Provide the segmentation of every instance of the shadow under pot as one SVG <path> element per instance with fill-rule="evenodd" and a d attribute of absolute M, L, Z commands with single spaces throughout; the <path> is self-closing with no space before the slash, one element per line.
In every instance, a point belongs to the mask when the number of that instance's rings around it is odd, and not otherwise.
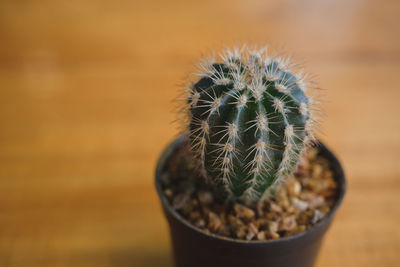
<path fill-rule="evenodd" d="M 343 170 L 337 158 L 322 143 L 317 147 L 319 156 L 323 157 L 329 161 L 336 182 L 338 186 L 336 200 L 335 204 L 330 213 L 324 218 L 308 230 L 289 237 L 283 237 L 275 240 L 259 241 L 253 241 L 237 240 L 207 233 L 197 228 L 186 220 L 172 207 L 164 194 L 160 179 L 162 175 L 167 169 L 168 164 L 174 156 L 187 142 L 185 138 L 181 136 L 170 144 L 164 151 L 159 159 L 156 170 L 155 180 L 156 189 L 161 201 L 163 209 L 169 225 L 172 242 L 174 260 L 176 267 L 220 267 L 224 266 L 235 267 L 254 267 L 258 266 L 269 267 L 313 267 L 324 235 L 328 229 L 333 218 L 344 197 L 346 184 Z"/>

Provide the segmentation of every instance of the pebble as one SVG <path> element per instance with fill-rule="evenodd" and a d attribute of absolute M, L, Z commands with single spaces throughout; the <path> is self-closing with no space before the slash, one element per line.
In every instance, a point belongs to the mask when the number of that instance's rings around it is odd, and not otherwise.
<path fill-rule="evenodd" d="M 304 212 L 301 212 L 298 216 L 297 220 L 298 224 L 303 225 L 307 224 L 308 220 L 309 221 L 313 214 L 313 212 L 309 210 L 308 210 Z"/>
<path fill-rule="evenodd" d="M 322 172 L 323 172 L 323 168 L 322 166 L 318 164 L 314 164 L 312 168 L 312 175 L 313 177 L 317 177 L 321 176 Z"/>
<path fill-rule="evenodd" d="M 237 203 L 234 205 L 234 209 L 238 218 L 242 218 L 245 219 L 250 220 L 255 217 L 255 212 L 251 209 L 243 205 Z"/>
<path fill-rule="evenodd" d="M 327 180 L 320 179 L 320 180 L 315 181 L 315 191 L 319 193 L 320 192 L 322 192 L 330 188 L 331 187 L 331 183 Z"/>
<path fill-rule="evenodd" d="M 232 225 L 237 226 L 239 226 L 244 225 L 243 221 L 236 217 L 232 215 L 228 215 L 228 217 L 227 222 Z"/>
<path fill-rule="evenodd" d="M 298 196 L 300 193 L 302 189 L 301 184 L 300 182 L 294 179 L 293 180 L 290 185 L 289 188 L 289 194 L 293 196 Z"/>
<path fill-rule="evenodd" d="M 209 204 L 213 203 L 213 196 L 211 192 L 207 191 L 201 191 L 197 194 L 199 202 L 205 205 L 211 205 Z"/>
<path fill-rule="evenodd" d="M 281 206 L 277 205 L 276 203 L 271 201 L 270 203 L 270 207 L 269 205 L 270 210 L 274 212 L 281 213 L 283 211 Z"/>
<path fill-rule="evenodd" d="M 195 225 L 198 227 L 203 228 L 206 224 L 205 220 L 201 218 L 199 218 L 199 219 L 195 221 Z"/>
<path fill-rule="evenodd" d="M 317 209 L 313 211 L 315 212 L 314 213 L 312 218 L 311 221 L 312 224 L 315 224 L 321 220 L 325 216 L 324 213 Z"/>
<path fill-rule="evenodd" d="M 173 191 L 169 188 L 168 188 L 164 190 L 164 193 L 167 198 L 172 198 L 173 194 Z"/>
<path fill-rule="evenodd" d="M 267 238 L 270 239 L 279 239 L 280 237 L 281 236 L 277 233 L 275 232 L 267 232 L 266 235 Z"/>
<path fill-rule="evenodd" d="M 220 228 L 222 224 L 220 218 L 217 216 L 218 215 L 212 212 L 209 212 L 208 215 L 209 220 L 208 225 L 209 229 L 213 232 L 217 232 Z"/>
<path fill-rule="evenodd" d="M 268 224 L 268 220 L 264 219 L 265 218 L 259 218 L 261 219 L 257 219 L 254 224 L 255 224 L 256 227 L 260 229 L 264 229 L 267 228 Z"/>
<path fill-rule="evenodd" d="M 269 232 L 277 232 L 279 227 L 279 223 L 274 221 L 270 221 L 268 224 L 268 228 Z"/>
<path fill-rule="evenodd" d="M 246 236 L 246 240 L 250 241 L 251 240 L 256 236 L 256 234 L 252 232 L 248 232 Z"/>
<path fill-rule="evenodd" d="M 248 231 L 251 232 L 255 233 L 256 235 L 258 232 L 258 228 L 252 223 L 250 223 L 248 227 Z"/>
<path fill-rule="evenodd" d="M 259 204 L 258 202 L 256 206 L 257 214 L 260 218 L 261 217 L 264 215 L 264 211 L 263 210 L 264 204 L 261 202 L 259 202 Z"/>
<path fill-rule="evenodd" d="M 172 206 L 173 204 L 173 208 L 178 210 L 183 208 L 189 200 L 190 196 L 191 195 L 184 193 L 183 193 L 176 195 L 173 199 Z"/>
<path fill-rule="evenodd" d="M 266 236 L 265 231 L 260 231 L 257 235 L 257 239 L 260 240 L 266 240 Z"/>
<path fill-rule="evenodd" d="M 284 217 L 281 223 L 279 230 L 290 231 L 296 228 L 297 226 L 296 217 L 293 215 L 289 215 L 291 216 Z"/>
<path fill-rule="evenodd" d="M 237 238 L 242 239 L 244 239 L 246 236 L 246 228 L 245 226 L 241 226 L 237 228 L 236 234 Z"/>
<path fill-rule="evenodd" d="M 319 207 L 323 205 L 324 205 L 325 200 L 324 199 L 322 196 L 317 196 L 315 197 L 310 199 L 308 203 L 309 203 L 309 207 L 312 209 L 318 208 Z"/>
<path fill-rule="evenodd" d="M 191 221 L 193 221 L 201 217 L 201 213 L 198 211 L 192 211 L 191 213 L 190 211 L 189 217 Z"/>
<path fill-rule="evenodd" d="M 308 206 L 308 203 L 307 202 L 294 197 L 292 199 L 292 203 L 295 207 L 301 211 L 303 211 L 307 210 Z"/>
<path fill-rule="evenodd" d="M 279 205 L 281 209 L 284 208 L 286 209 L 287 208 L 290 206 L 290 202 L 288 196 L 287 191 L 283 190 L 279 192 L 278 193 L 276 196 L 276 202 L 280 204 Z"/>
<path fill-rule="evenodd" d="M 235 225 L 236 224 L 236 220 L 237 218 L 236 217 L 232 215 L 228 215 L 228 223 L 232 225 Z"/>
<path fill-rule="evenodd" d="M 309 161 L 310 161 L 314 160 L 317 156 L 318 152 L 317 150 L 309 150 L 307 153 L 307 157 Z"/>

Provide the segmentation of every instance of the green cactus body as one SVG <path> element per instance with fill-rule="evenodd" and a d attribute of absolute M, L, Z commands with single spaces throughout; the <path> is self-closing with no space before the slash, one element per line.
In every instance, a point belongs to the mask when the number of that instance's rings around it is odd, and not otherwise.
<path fill-rule="evenodd" d="M 201 164 L 202 169 L 224 196 L 234 199 L 259 201 L 271 187 L 276 182 L 293 171 L 300 155 L 313 138 L 311 128 L 313 121 L 311 114 L 311 101 L 306 95 L 306 84 L 300 76 L 291 73 L 291 68 L 284 60 L 268 56 L 264 50 L 240 52 L 236 50 L 226 52 L 221 58 L 221 63 L 213 62 L 206 65 L 199 81 L 191 86 L 188 101 L 190 119 L 189 126 L 191 145 Z"/>

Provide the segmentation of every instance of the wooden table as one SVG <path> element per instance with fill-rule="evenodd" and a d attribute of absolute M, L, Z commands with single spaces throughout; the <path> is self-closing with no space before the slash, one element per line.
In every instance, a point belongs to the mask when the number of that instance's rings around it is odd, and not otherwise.
<path fill-rule="evenodd" d="M 325 240 L 318 262 L 319 267 L 400 266 L 400 58 L 400 1 L 280 1 L 166 1 L 1 1 L 0 7 L 0 266 L 172 266 L 168 231 L 153 185 L 154 167 L 160 151 L 178 132 L 170 122 L 174 119 L 172 99 L 176 96 L 186 73 L 191 72 L 193 63 L 212 48 L 241 41 L 264 43 L 293 52 L 296 60 L 304 62 L 307 70 L 316 75 L 321 87 L 326 88 L 324 109 L 327 115 L 323 123 L 324 134 L 321 138 L 340 156 L 348 177 L 348 194 Z"/>

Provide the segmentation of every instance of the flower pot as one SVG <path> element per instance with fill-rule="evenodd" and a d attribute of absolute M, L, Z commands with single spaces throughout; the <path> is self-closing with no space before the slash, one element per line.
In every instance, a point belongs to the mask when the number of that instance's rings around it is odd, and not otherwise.
<path fill-rule="evenodd" d="M 341 203 L 345 193 L 345 176 L 338 160 L 322 143 L 318 146 L 319 154 L 329 160 L 338 185 L 338 192 L 336 204 L 328 215 L 310 229 L 290 237 L 284 237 L 276 240 L 260 241 L 250 241 L 236 240 L 219 236 L 212 234 L 207 234 L 189 223 L 178 213 L 173 209 L 164 195 L 161 187 L 160 180 L 161 175 L 166 169 L 167 163 L 178 149 L 186 144 L 187 140 L 181 137 L 170 144 L 161 155 L 157 165 L 155 179 L 156 188 L 162 204 L 163 209 L 169 224 L 172 242 L 175 265 L 177 267 L 211 267 L 216 266 L 220 267 L 225 266 L 234 267 L 238 266 L 243 267 L 254 267 L 258 266 L 271 267 L 312 267 L 315 261 L 324 235 L 328 229 L 333 217 Z"/>

